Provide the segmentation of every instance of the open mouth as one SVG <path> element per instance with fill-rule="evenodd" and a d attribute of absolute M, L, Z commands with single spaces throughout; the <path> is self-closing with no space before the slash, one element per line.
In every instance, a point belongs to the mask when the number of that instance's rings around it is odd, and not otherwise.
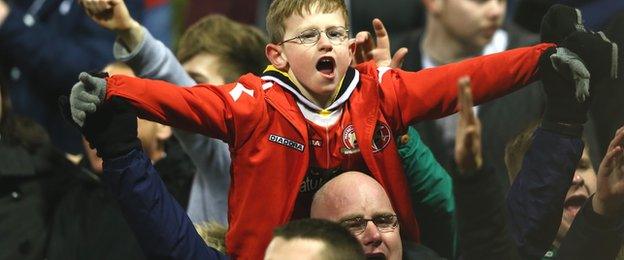
<path fill-rule="evenodd" d="M 368 253 L 370 254 L 366 254 L 366 259 L 369 260 L 386 260 L 386 258 L 385 254 L 381 253 Z"/>
<path fill-rule="evenodd" d="M 564 203 L 564 211 L 569 215 L 572 217 L 576 216 L 577 213 L 587 200 L 588 198 L 587 196 L 582 194 L 577 194 L 579 195 L 573 195 L 567 198 Z"/>
<path fill-rule="evenodd" d="M 323 57 L 317 62 L 316 67 L 316 69 L 322 74 L 327 77 L 333 77 L 334 75 L 335 65 L 335 61 L 333 58 L 329 57 Z"/>

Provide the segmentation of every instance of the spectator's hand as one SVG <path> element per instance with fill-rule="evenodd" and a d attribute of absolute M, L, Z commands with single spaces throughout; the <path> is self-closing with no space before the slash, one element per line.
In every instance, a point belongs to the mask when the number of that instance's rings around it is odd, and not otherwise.
<path fill-rule="evenodd" d="M 85 138 L 89 143 L 91 148 L 97 150 L 97 155 L 102 158 L 112 158 L 124 155 L 134 149 L 141 149 L 141 143 L 137 136 L 137 119 L 135 109 L 126 101 L 118 97 L 114 97 L 108 102 L 99 107 L 98 110 L 86 116 L 84 125 L 81 127 L 74 123 L 70 122 L 81 131 Z M 59 107 L 66 120 L 70 112 L 70 107 L 67 96 L 61 96 L 59 99 Z"/>
<path fill-rule="evenodd" d="M 459 118 L 456 132 L 455 151 L 455 162 L 461 175 L 481 170 L 483 162 L 482 156 L 481 137 L 481 127 L 479 119 L 475 117 L 473 110 L 473 102 L 470 84 L 470 80 L 468 76 L 458 79 L 458 98 Z"/>
<path fill-rule="evenodd" d="M 622 142 L 624 138 L 624 127 L 620 127 L 616 132 L 614 137 L 609 145 L 607 152 L 600 165 L 597 178 L 597 191 L 593 198 L 592 205 L 595 212 L 602 215 L 613 215 L 621 211 L 624 201 L 624 161 L 623 146 Z"/>
<path fill-rule="evenodd" d="M 92 76 L 85 72 L 82 72 L 79 76 L 79 82 L 72 87 L 69 100 L 71 108 L 71 117 L 77 125 L 81 127 L 83 126 L 88 113 L 94 113 L 96 110 L 98 105 L 101 104 L 105 97 L 106 91 L 106 80 L 102 78 Z"/>
<path fill-rule="evenodd" d="M 80 0 L 80 3 L 89 17 L 102 27 L 112 31 L 119 32 L 130 30 L 133 27 L 138 26 L 138 23 L 131 17 L 127 8 L 123 0 Z"/>
<path fill-rule="evenodd" d="M 8 5 L 4 0 L 0 0 L 0 26 L 3 24 L 10 11 L 10 7 Z"/>
<path fill-rule="evenodd" d="M 356 43 L 355 62 L 357 64 L 371 60 L 375 61 L 379 67 L 401 68 L 403 61 L 407 54 L 408 50 L 407 48 L 401 48 L 392 56 L 391 56 L 389 36 L 381 20 L 375 18 L 372 23 L 375 30 L 376 38 L 376 42 L 374 42 L 371 34 L 365 31 L 357 33 L 356 38 Z"/>

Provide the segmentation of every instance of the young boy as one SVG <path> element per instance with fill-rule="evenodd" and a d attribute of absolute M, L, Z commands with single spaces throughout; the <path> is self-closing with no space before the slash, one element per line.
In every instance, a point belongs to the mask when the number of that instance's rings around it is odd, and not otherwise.
<path fill-rule="evenodd" d="M 418 228 L 410 204 L 409 195 L 393 136 L 404 133 L 408 125 L 418 120 L 442 117 L 455 112 L 456 96 L 455 80 L 466 73 L 473 79 L 475 104 L 481 103 L 508 93 L 535 79 L 539 57 L 554 44 L 542 44 L 414 73 L 384 68 L 377 69 L 374 63 L 364 63 L 355 69 L 349 68 L 355 47 L 354 40 L 348 40 L 346 7 L 342 1 L 305 1 L 277 0 L 272 3 L 267 19 L 270 41 L 266 48 L 266 54 L 271 63 L 261 78 L 253 75 L 244 75 L 238 82 L 221 86 L 201 85 L 185 89 L 163 82 L 118 76 L 103 79 L 82 75 L 81 82 L 72 91 L 73 118 L 81 125 L 87 113 L 95 111 L 96 105 L 115 96 L 122 97 L 138 108 L 141 117 L 224 140 L 230 145 L 232 182 L 229 207 L 230 225 L 226 240 L 228 252 L 234 257 L 259 259 L 270 240 L 271 230 L 293 218 L 306 217 L 312 193 L 337 172 L 355 170 L 367 172 L 386 189 L 401 221 L 402 229 L 408 237 L 418 240 Z"/>

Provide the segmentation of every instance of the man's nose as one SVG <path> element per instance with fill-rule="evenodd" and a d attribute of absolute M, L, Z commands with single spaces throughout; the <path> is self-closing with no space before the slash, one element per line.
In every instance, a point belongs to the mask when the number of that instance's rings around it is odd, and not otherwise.
<path fill-rule="evenodd" d="M 367 224 L 366 228 L 362 234 L 362 238 L 361 241 L 364 246 L 372 246 L 374 247 L 380 245 L 382 241 L 381 236 L 381 234 L 375 224 L 371 221 L 370 220 Z"/>

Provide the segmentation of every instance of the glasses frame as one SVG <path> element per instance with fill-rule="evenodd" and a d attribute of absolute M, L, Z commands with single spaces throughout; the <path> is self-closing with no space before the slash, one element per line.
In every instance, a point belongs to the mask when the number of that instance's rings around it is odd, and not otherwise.
<path fill-rule="evenodd" d="M 282 41 L 277 44 L 281 46 L 285 43 L 290 42 L 294 40 L 299 40 L 299 44 L 313 45 L 317 43 L 320 39 L 322 33 L 326 34 L 325 35 L 328 39 L 333 45 L 337 45 L 341 44 L 346 41 L 349 37 L 349 29 L 343 26 L 333 26 L 324 30 L 320 30 L 315 28 L 309 29 L 307 29 L 301 32 L 296 36 Z M 334 28 L 341 28 L 345 30 L 346 35 L 344 39 L 337 43 L 333 41 L 327 33 L 332 29 L 336 29 Z M 310 31 L 315 31 L 316 33 L 316 39 L 314 42 L 308 43 L 304 43 L 303 36 L 304 33 Z"/>
<path fill-rule="evenodd" d="M 356 236 L 361 234 L 365 231 L 369 221 L 372 222 L 380 233 L 386 233 L 394 231 L 399 224 L 398 218 L 396 214 L 392 214 L 390 215 L 384 215 L 376 216 L 370 219 L 359 217 L 357 217 L 340 221 L 339 224 L 343 226 L 348 230 L 354 235 L 356 235 Z M 380 228 L 378 224 L 375 220 L 377 220 L 382 217 L 390 217 L 394 219 L 393 224 L 388 229 L 384 228 L 385 229 Z M 345 223 L 349 221 L 355 221 L 353 220 L 359 220 L 364 221 L 363 225 L 357 227 L 357 230 L 346 226 Z"/>

